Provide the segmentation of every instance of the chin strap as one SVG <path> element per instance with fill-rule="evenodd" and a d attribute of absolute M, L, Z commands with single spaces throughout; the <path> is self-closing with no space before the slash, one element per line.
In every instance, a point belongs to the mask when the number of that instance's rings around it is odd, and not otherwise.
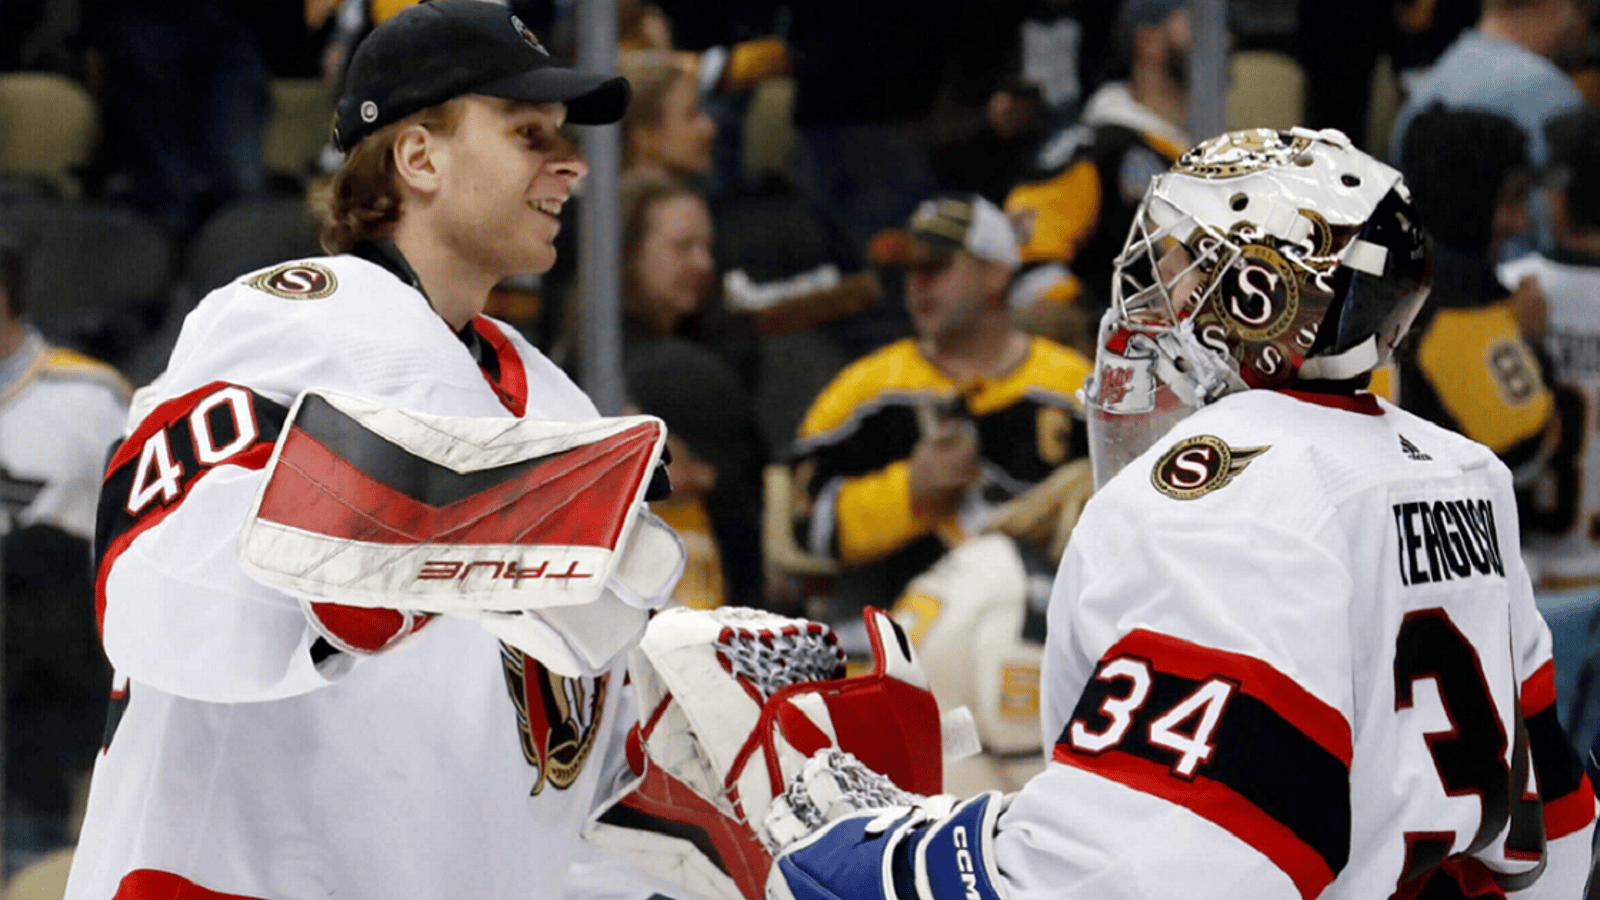
<path fill-rule="evenodd" d="M 1376 336 L 1369 336 L 1364 340 L 1341 354 L 1311 357 L 1305 360 L 1298 369 L 1298 377 L 1302 380 L 1344 381 L 1375 369 L 1380 361 Z"/>

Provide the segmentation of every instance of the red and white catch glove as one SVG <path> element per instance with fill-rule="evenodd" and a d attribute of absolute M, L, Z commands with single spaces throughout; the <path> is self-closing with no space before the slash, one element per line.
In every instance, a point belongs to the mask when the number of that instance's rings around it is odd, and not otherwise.
<path fill-rule="evenodd" d="M 908 639 L 885 613 L 869 608 L 864 615 L 875 658 L 869 674 L 843 678 L 845 657 L 830 629 L 820 623 L 741 608 L 702 611 L 677 608 L 656 615 L 630 659 L 629 671 L 639 704 L 641 722 L 630 736 L 630 763 L 638 776 L 599 810 L 586 830 L 587 838 L 633 860 L 639 866 L 706 896 L 724 900 L 761 899 L 773 851 L 796 836 L 768 832 L 768 811 L 814 753 L 831 747 L 846 751 L 905 791 L 920 795 L 940 793 L 943 761 L 940 712 Z"/>

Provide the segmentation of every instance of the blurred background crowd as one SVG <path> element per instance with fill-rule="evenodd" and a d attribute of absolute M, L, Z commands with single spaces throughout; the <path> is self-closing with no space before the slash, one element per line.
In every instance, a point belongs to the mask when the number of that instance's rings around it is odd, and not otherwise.
<path fill-rule="evenodd" d="M 676 599 L 691 606 L 754 605 L 829 620 L 855 652 L 862 606 L 892 607 L 922 648 L 942 704 L 972 707 L 986 751 L 954 773 L 956 791 L 1013 786 L 1038 766 L 1038 652 L 1050 574 L 1090 487 L 1078 390 L 1090 368 L 1094 327 L 1111 298 L 1112 267 L 1147 181 L 1199 139 L 1190 122 L 1197 11 L 1183 0 L 616 0 L 617 70 L 633 81 L 616 186 L 621 347 L 628 408 L 661 416 L 670 426 L 674 495 L 656 509 L 684 535 L 692 558 Z M 78 804 L 103 724 L 109 676 L 95 636 L 92 546 L 96 484 L 132 389 L 158 376 L 186 313 L 211 289 L 263 266 L 319 253 L 310 196 L 340 159 L 328 143 L 333 100 L 352 47 L 408 0 L 5 0 L 0 9 L 0 525 L 4 530 L 4 869 L 12 875 L 71 846 Z M 1224 128 L 1335 128 L 1405 173 L 1438 254 L 1434 294 L 1403 356 L 1372 390 L 1493 447 L 1518 475 L 1525 551 L 1556 638 L 1562 717 L 1585 754 L 1600 720 L 1594 681 L 1600 554 L 1600 419 L 1600 48 L 1593 0 L 1231 0 L 1226 7 Z M 577 266 L 582 192 L 566 209 L 556 269 L 500 284 L 489 308 L 579 378 L 589 299 Z M 574 0 L 512 0 L 507 4 L 568 65 L 579 52 Z"/>

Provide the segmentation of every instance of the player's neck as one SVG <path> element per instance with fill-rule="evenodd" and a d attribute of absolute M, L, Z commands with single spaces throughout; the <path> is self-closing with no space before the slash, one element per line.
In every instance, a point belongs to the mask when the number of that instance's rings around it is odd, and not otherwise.
<path fill-rule="evenodd" d="M 416 274 L 427 297 L 435 310 L 455 331 L 459 331 L 484 310 L 490 292 L 497 281 L 420 229 L 406 227 L 406 221 L 402 218 L 393 235 L 394 243 Z"/>
<path fill-rule="evenodd" d="M 1028 335 L 1003 324 L 977 329 L 961 335 L 943 338 L 931 337 L 919 341 L 921 352 L 934 366 L 953 378 L 999 378 L 1013 371 L 1026 357 L 1031 341 Z"/>

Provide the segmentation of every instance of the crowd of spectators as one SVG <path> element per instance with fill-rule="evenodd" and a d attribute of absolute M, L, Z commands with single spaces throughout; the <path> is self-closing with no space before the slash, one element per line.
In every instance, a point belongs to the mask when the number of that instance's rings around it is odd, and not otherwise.
<path fill-rule="evenodd" d="M 622 131 L 621 230 L 624 357 L 632 407 L 669 422 L 678 495 L 658 510 L 690 537 L 691 566 L 678 598 L 689 605 L 741 604 L 813 613 L 847 627 L 864 603 L 889 606 L 941 556 L 987 529 L 992 512 L 1033 489 L 1084 455 L 1073 393 L 1088 368 L 1094 327 L 1111 297 L 1111 267 L 1148 180 L 1199 138 L 1187 120 L 1191 11 L 1185 0 L 809 0 L 619 0 L 619 68 L 635 91 Z M 1596 303 L 1569 271 L 1501 264 L 1538 250 L 1556 264 L 1596 268 L 1594 185 L 1600 130 L 1577 114 L 1596 99 L 1590 0 L 1233 1 L 1234 48 L 1289 55 L 1304 74 L 1301 120 L 1233 124 L 1340 128 L 1406 173 L 1439 247 L 1435 294 L 1410 350 L 1373 389 L 1500 450 L 1525 487 L 1529 527 L 1549 526 L 1551 497 L 1600 489 L 1600 469 L 1576 464 L 1592 384 Z M 308 198 L 327 163 L 276 171 L 261 154 L 275 79 L 320 79 L 331 90 L 360 35 L 408 0 L 37 0 L 0 5 L 0 74 L 45 70 L 78 82 L 96 104 L 99 136 L 70 196 L 0 170 L 0 230 L 8 197 L 130 208 L 170 241 L 180 262 L 205 224 L 232 204 L 269 197 Z M 558 266 L 542 277 L 507 282 L 492 308 L 566 369 L 576 374 L 584 301 L 575 271 L 579 195 L 564 211 Z M 169 323 L 126 320 L 49 337 L 121 366 Z M 507 5 L 560 56 L 574 57 L 573 2 L 510 0 Z M 937 197 L 960 206 L 953 242 L 938 259 L 908 258 L 904 234 L 950 213 L 923 205 Z M 1369 134 L 1373 77 L 1386 59 L 1403 101 L 1390 129 Z M 26 521 L 31 496 L 16 502 L 9 484 L 50 475 L 12 469 L 7 442 L 35 439 L 12 429 L 0 434 L 9 522 Z M 26 659 L 8 635 L 31 613 L 14 601 L 8 551 L 5 682 L 9 691 Z M 964 230 L 1003 214 L 1014 244 L 975 251 Z M 19 849 L 8 828 L 7 861 L 12 868 L 71 836 L 58 827 Z M 952 275 L 970 281 L 942 312 L 931 299 Z M 880 425 L 890 436 L 863 456 L 851 442 Z M 1600 529 L 1561 544 L 1596 555 Z M 1562 581 L 1562 590 L 1600 588 L 1599 576 Z M 6 344 L 0 375 L 22 365 Z M 772 529 L 771 503 L 794 530 Z M 1004 268 L 988 282 L 981 262 Z"/>

